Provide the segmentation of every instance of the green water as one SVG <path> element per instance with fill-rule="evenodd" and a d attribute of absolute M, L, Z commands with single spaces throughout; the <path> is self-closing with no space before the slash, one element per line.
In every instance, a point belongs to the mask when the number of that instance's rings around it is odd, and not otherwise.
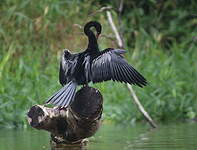
<path fill-rule="evenodd" d="M 87 150 L 197 150 L 197 123 L 189 123 L 185 124 L 181 124 L 166 125 L 162 125 L 157 129 L 151 130 L 146 126 L 139 125 L 127 127 L 123 126 L 107 125 L 103 125 L 94 137 L 90 138 L 90 142 L 88 143 Z M 0 129 L 0 150 L 50 150 L 49 139 L 49 134 L 44 131 L 38 131 L 34 129 L 22 130 Z"/>

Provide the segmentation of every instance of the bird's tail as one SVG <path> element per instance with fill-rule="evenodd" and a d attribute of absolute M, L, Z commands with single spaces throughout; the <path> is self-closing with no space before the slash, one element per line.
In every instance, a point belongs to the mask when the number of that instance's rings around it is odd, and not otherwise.
<path fill-rule="evenodd" d="M 58 106 L 64 107 L 68 107 L 72 102 L 74 98 L 75 97 L 77 84 L 75 82 L 71 81 L 62 88 L 48 99 L 46 102 L 46 103 L 50 103 Z"/>

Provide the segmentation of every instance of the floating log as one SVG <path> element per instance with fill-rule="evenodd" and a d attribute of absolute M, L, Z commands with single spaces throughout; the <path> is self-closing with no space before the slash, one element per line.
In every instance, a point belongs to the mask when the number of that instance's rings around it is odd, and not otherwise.
<path fill-rule="evenodd" d="M 97 89 L 89 87 L 84 87 L 76 93 L 75 99 L 71 106 L 67 108 L 57 108 L 59 107 L 50 108 L 40 105 L 36 105 L 30 108 L 27 115 L 28 121 L 33 128 L 45 130 L 51 132 L 51 143 L 53 147 L 57 147 L 61 144 L 71 145 L 75 144 L 79 145 L 83 145 L 87 142 L 85 139 L 95 134 L 99 127 L 101 123 L 101 118 L 103 106 L 103 99 L 101 93 Z"/>

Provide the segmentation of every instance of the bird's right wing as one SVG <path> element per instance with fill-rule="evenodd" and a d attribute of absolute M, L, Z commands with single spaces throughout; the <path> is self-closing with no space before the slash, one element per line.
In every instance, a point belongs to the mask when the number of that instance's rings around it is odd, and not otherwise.
<path fill-rule="evenodd" d="M 91 80 L 93 83 L 105 81 L 110 80 L 118 81 L 127 83 L 131 84 L 135 84 L 141 87 L 145 86 L 147 83 L 146 79 L 136 70 L 130 65 L 128 64 L 121 54 L 125 53 L 126 52 L 125 50 L 117 49 L 107 49 L 103 51 L 102 51 L 99 56 L 94 59 L 93 60 L 91 66 Z"/>

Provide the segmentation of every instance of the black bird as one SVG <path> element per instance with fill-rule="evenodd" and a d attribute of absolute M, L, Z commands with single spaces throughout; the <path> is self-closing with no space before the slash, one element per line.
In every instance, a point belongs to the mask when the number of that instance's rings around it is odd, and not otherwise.
<path fill-rule="evenodd" d="M 64 50 L 60 63 L 59 80 L 63 88 L 62 88 L 47 100 L 47 103 L 51 103 L 63 107 L 68 107 L 72 102 L 76 93 L 76 89 L 77 85 L 88 85 L 88 82 L 92 82 L 94 83 L 101 82 L 109 80 L 117 81 L 137 85 L 141 87 L 145 86 L 147 83 L 146 79 L 137 71 L 130 65 L 126 61 L 121 54 L 127 53 L 125 50 L 119 49 L 108 48 L 102 51 L 99 51 L 97 40 L 96 36 L 100 35 L 102 29 L 101 24 L 95 21 L 91 21 L 86 24 L 84 28 L 84 32 L 88 37 L 89 42 L 87 48 L 84 52 L 73 54 L 68 51 L 70 50 Z M 95 37 L 95 35 L 91 29 L 91 27 L 95 27 L 97 34 Z"/>

